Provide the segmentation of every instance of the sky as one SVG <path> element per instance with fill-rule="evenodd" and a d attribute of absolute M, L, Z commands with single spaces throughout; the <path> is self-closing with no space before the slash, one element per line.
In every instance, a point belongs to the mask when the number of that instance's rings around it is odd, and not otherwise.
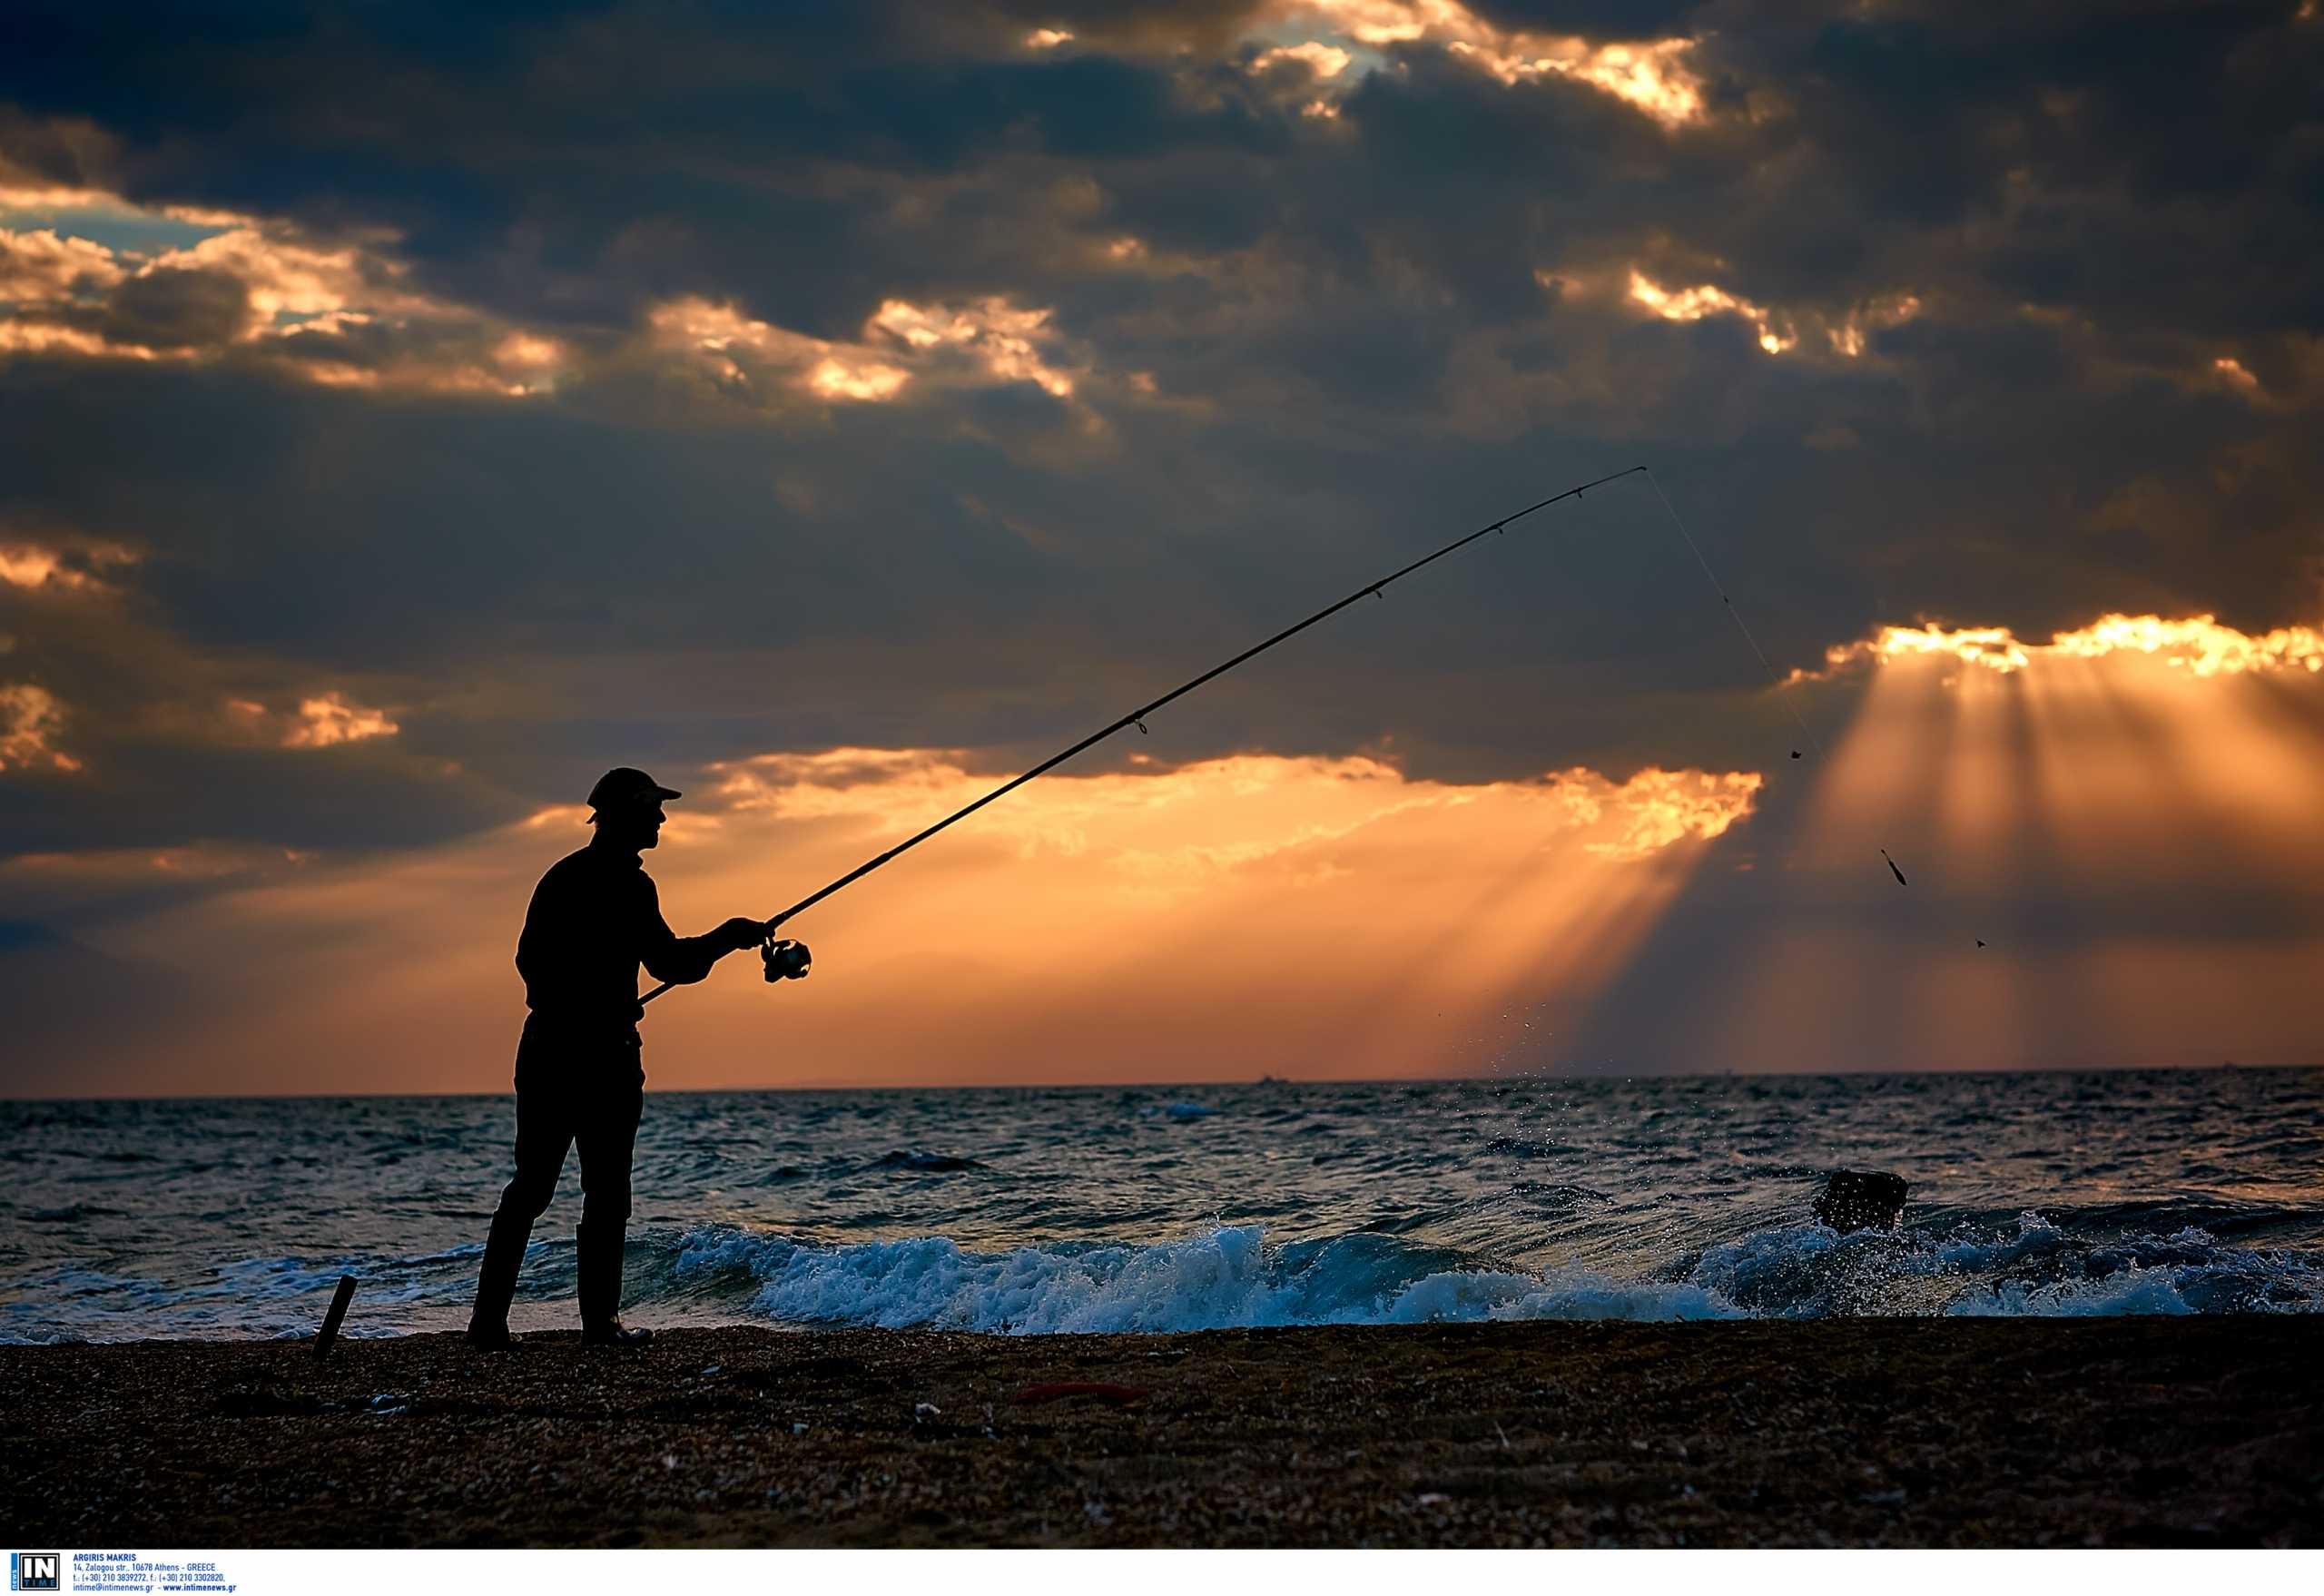
<path fill-rule="evenodd" d="M 1648 467 L 1472 546 L 1199 691 L 800 917 L 814 974 L 772 989 L 744 956 L 648 1011 L 645 1063 L 655 1088 L 2150 1066 L 2324 1059 L 2324 19 L 2315 0 L 2201 5 L 1260 0 L 632 5 L 131 7 L 20 0 L 0 29 L 0 1096 L 506 1090 L 523 1004 L 511 955 L 533 881 L 588 835 L 583 797 L 606 767 L 638 764 L 684 793 L 648 866 L 680 933 L 777 911 L 1119 714 L 1426 550 L 1583 480 Z"/>

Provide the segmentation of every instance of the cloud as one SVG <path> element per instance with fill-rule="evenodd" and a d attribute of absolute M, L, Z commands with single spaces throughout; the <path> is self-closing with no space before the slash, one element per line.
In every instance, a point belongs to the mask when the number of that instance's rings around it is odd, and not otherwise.
<path fill-rule="evenodd" d="M 1633 267 L 1628 276 L 1628 298 L 1657 317 L 1686 323 L 1716 315 L 1733 315 L 1751 324 L 1760 350 L 1772 356 L 1798 350 L 1807 328 L 1819 331 L 1818 344 L 1830 353 L 1853 360 L 1866 355 L 1868 334 L 1912 320 L 1924 309 L 1919 297 L 1907 291 L 1898 291 L 1837 311 L 1778 311 L 1741 298 L 1710 283 L 1672 290 L 1664 288 Z M 1580 280 L 1543 273 L 1544 286 L 1561 289 L 1583 286 Z"/>
<path fill-rule="evenodd" d="M 659 349 L 685 356 L 714 377 L 729 398 L 762 407 L 804 399 L 822 403 L 882 403 L 898 399 L 915 380 L 947 386 L 1029 383 L 1060 402 L 1074 395 L 1076 375 L 1064 367 L 1048 308 L 1017 306 L 1003 297 L 989 296 L 960 304 L 917 304 L 896 298 L 883 300 L 852 340 L 822 340 L 747 317 L 732 306 L 692 298 L 655 306 L 648 315 L 653 341 Z"/>
<path fill-rule="evenodd" d="M 53 694 L 34 683 L 0 683 L 0 771 L 44 768 L 68 773 L 83 769 L 80 760 L 56 747 L 54 742 L 66 720 L 64 707 Z"/>
<path fill-rule="evenodd" d="M 1295 64 L 1317 80 L 1328 80 L 1338 76 L 1347 69 L 1354 57 L 1347 50 L 1312 40 L 1294 44 L 1268 47 L 1252 58 L 1248 69 L 1256 74 L 1269 72 L 1280 66 Z"/>
<path fill-rule="evenodd" d="M 1411 781 L 1394 767 L 1374 759 L 1298 760 L 1247 755 L 1154 771 L 1137 760 L 1124 773 L 1077 776 L 1031 789 L 1009 812 L 983 817 L 990 834 L 1010 839 L 1028 856 L 1053 850 L 1085 856 L 1094 835 L 1136 836 L 1115 846 L 1145 875 L 1195 880 L 1352 833 L 1387 814 L 1429 805 L 1450 813 L 1482 803 L 1535 814 L 1534 831 L 1573 833 L 1585 852 L 1615 861 L 1643 861 L 1686 840 L 1710 841 L 1748 815 L 1760 778 L 1750 773 L 1640 771 L 1621 783 L 1580 767 L 1527 783 L 1459 786 Z M 716 795 L 730 808 L 792 820 L 844 820 L 901 833 L 970 803 L 998 783 L 961 768 L 957 752 L 840 748 L 805 754 L 776 754 L 718 764 Z M 1161 849 L 1147 832 L 1186 835 L 1175 850 Z"/>
<path fill-rule="evenodd" d="M 123 273 L 111 251 L 84 238 L 61 236 L 51 228 L 15 233 L 0 227 L 0 302 L 23 303 L 69 300 L 117 283 Z"/>
<path fill-rule="evenodd" d="M 349 703 L 340 692 L 332 691 L 300 699 L 295 711 L 276 715 L 257 701 L 243 699 L 228 700 L 225 708 L 239 723 L 287 748 L 320 748 L 395 734 L 401 728 L 381 710 Z"/>
<path fill-rule="evenodd" d="M 329 249 L 303 239 L 296 225 L 180 206 L 144 208 L 97 190 L 66 194 L 79 224 L 142 233 L 173 217 L 204 233 L 194 241 L 148 254 L 49 228 L 22 234 L 0 231 L 0 303 L 15 301 L 0 320 L 0 357 L 10 353 L 107 360 L 240 361 L 325 386 L 387 387 L 522 399 L 553 388 L 570 353 L 563 341 L 410 290 L 393 233 L 375 229 Z M 0 197 L 29 202 L 57 197 L 23 192 Z"/>
<path fill-rule="evenodd" d="M 1354 44 L 1378 49 L 1429 43 L 1476 65 L 1507 86 L 1556 77 L 1588 85 L 1639 109 L 1659 123 L 1676 128 L 1699 120 L 1705 114 L 1704 84 L 1689 64 L 1696 41 L 1680 35 L 1647 42 L 1608 40 L 1493 24 L 1487 13 L 1448 0 L 1294 0 L 1276 8 L 1288 17 L 1328 26 Z M 1312 41 L 1286 50 L 1325 49 L 1345 64 L 1346 52 Z"/>
<path fill-rule="evenodd" d="M 237 340 L 252 325 L 253 307 L 247 283 L 230 271 L 185 268 L 161 268 L 127 278 L 110 300 L 96 328 L 108 345 L 151 351 L 183 351 L 221 347 Z"/>
<path fill-rule="evenodd" d="M 1043 308 L 1019 308 L 996 296 L 961 306 L 916 305 L 901 300 L 884 300 L 869 327 L 921 354 L 959 349 L 998 381 L 1029 381 L 1058 399 L 1068 399 L 1074 390 L 1071 377 L 1046 362 L 1039 346 L 1056 338 L 1049 324 L 1052 312 Z"/>
<path fill-rule="evenodd" d="M 105 542 L 77 539 L 56 545 L 33 540 L 0 542 L 0 583 L 30 592 L 48 588 L 68 593 L 103 593 L 112 590 L 103 574 L 109 568 L 134 564 L 138 557 L 131 549 Z"/>
<path fill-rule="evenodd" d="M 1875 636 L 1827 649 L 1827 673 L 1870 662 L 1885 663 L 1915 655 L 1940 655 L 2005 675 L 2032 668 L 2043 659 L 2096 658 L 2118 653 L 2141 654 L 2198 677 L 2289 669 L 2324 672 L 2324 633 L 2307 626 L 2282 627 L 2254 635 L 2221 624 L 2210 614 L 2180 618 L 2109 614 L 2083 627 L 2055 633 L 2046 645 L 2021 642 L 2007 626 L 1953 627 L 1928 622 L 1917 627 L 1885 626 Z M 1808 672 L 1794 671 L 1792 680 L 1808 680 Z"/>

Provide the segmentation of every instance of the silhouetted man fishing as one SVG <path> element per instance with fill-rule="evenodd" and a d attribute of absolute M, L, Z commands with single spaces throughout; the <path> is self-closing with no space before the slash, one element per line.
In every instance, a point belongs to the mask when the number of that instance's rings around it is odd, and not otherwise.
<path fill-rule="evenodd" d="M 681 794 L 625 766 L 608 772 L 588 794 L 596 836 L 547 870 L 533 894 L 516 955 L 529 1009 L 516 1059 L 516 1176 L 501 1193 L 487 1242 L 468 1339 L 480 1347 L 508 1346 L 507 1313 L 532 1227 L 553 1197 L 569 1148 L 578 1143 L 585 1203 L 576 1235 L 579 1307 L 585 1345 L 641 1346 L 652 1332 L 625 1327 L 618 1317 L 633 1148 L 644 1100 L 637 968 L 669 984 L 702 981 L 721 957 L 760 942 L 769 933 L 765 921 L 737 917 L 700 937 L 677 939 L 663 918 L 655 884 L 642 868 L 642 852 L 656 846 L 665 802 Z"/>

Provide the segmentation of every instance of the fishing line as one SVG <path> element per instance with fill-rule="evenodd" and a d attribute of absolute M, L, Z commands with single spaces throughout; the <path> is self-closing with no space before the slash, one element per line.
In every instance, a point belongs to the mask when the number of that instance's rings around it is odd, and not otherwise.
<path fill-rule="evenodd" d="M 805 973 L 805 950 L 772 941 L 774 929 L 933 836 L 1079 754 L 1133 725 L 1146 733 L 1145 718 L 1230 670 L 1366 597 L 1383 597 L 1384 587 L 1487 536 L 1502 534 L 1512 524 L 1546 508 L 1632 475 L 1644 474 L 1713 588 L 1779 691 L 1784 685 L 1649 468 L 1642 464 L 1569 488 L 1492 522 L 1371 583 L 1110 723 L 831 882 L 763 922 L 768 980 Z M 1785 704 L 1821 758 L 1824 745 L 1787 698 Z M 674 983 L 663 981 L 638 1000 L 648 1003 L 670 990 Z"/>
<path fill-rule="evenodd" d="M 1742 635 L 1780 695 L 1786 684 L 1757 641 L 1725 587 L 1713 572 L 1702 552 L 1650 469 L 1643 467 L 1638 468 L 1646 476 L 1656 495 Z M 1783 699 L 1786 708 L 1821 759 L 1827 757 L 1823 744 L 1787 697 Z"/>
<path fill-rule="evenodd" d="M 1783 691 L 1787 683 L 1776 670 L 1707 561 L 1701 550 L 1649 468 L 1640 467 L 1655 493 L 1744 638 L 1766 671 L 1780 700 L 1818 755 L 1819 763 L 1828 763 L 1828 754 L 1821 739 L 1800 714 L 1797 705 Z M 1905 873 L 1885 846 L 1877 850 L 1900 888 L 1910 886 Z"/>
<path fill-rule="evenodd" d="M 1503 533 L 1510 525 L 1561 502 L 1580 498 L 1589 490 L 1647 469 L 1638 465 L 1569 488 L 1488 524 L 1369 584 L 1119 718 L 845 874 L 764 922 L 767 937 L 783 923 L 940 832 L 1078 754 L 1134 724 L 1145 732 L 1144 718 L 1228 671 L 1364 598 L 1382 596 L 1384 587 L 1487 536 Z M 767 960 L 769 980 L 778 979 L 777 945 L 770 941 L 762 953 Z M 640 1003 L 650 1002 L 675 984 L 663 981 L 640 997 Z"/>

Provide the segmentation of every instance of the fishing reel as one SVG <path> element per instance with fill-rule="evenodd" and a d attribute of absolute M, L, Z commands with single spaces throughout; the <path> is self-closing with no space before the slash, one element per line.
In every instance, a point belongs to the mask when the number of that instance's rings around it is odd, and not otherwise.
<path fill-rule="evenodd" d="M 763 943 L 761 951 L 765 980 L 771 983 L 785 980 L 803 979 L 811 971 L 811 953 L 805 943 L 791 940 L 776 940 L 770 936 Z"/>

